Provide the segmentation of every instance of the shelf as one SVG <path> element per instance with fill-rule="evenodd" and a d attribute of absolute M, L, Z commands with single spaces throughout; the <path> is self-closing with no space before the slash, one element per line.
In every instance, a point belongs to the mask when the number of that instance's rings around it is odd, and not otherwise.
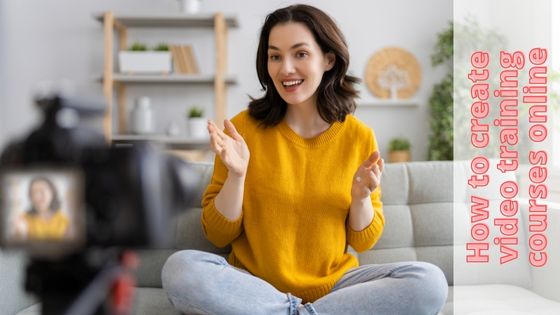
<path fill-rule="evenodd" d="M 215 84 L 215 75 L 198 75 L 200 74 L 192 75 L 170 74 L 166 75 L 161 74 L 129 74 L 113 73 L 113 81 L 119 83 L 151 83 L 149 84 L 158 83 L 179 83 L 202 84 Z M 229 85 L 233 85 L 237 84 L 237 78 L 232 76 L 225 77 L 225 83 Z M 98 79 L 102 81 L 102 78 Z"/>
<path fill-rule="evenodd" d="M 164 144 L 167 148 L 177 150 L 188 150 L 209 149 L 209 139 L 191 139 L 183 137 L 171 137 L 163 135 L 113 135 L 112 142 L 117 145 L 122 144 L 134 144 L 134 142 L 143 141 L 149 141 Z"/>
<path fill-rule="evenodd" d="M 410 100 L 409 99 L 405 100 L 390 100 L 386 99 L 388 100 L 378 100 L 363 102 L 358 103 L 357 106 L 358 108 L 377 107 L 418 107 L 419 105 L 419 101 L 414 99 Z"/>
<path fill-rule="evenodd" d="M 128 129 L 126 120 L 127 110 L 127 85 L 140 84 L 194 84 L 213 85 L 214 105 L 214 116 L 219 122 L 226 118 L 227 96 L 227 86 L 237 84 L 237 78 L 227 75 L 227 27 L 238 27 L 237 17 L 231 15 L 227 16 L 220 12 L 204 14 L 162 13 L 146 12 L 142 14 L 127 14 L 108 11 L 93 17 L 103 25 L 104 64 L 102 77 L 103 93 L 107 101 L 107 108 L 104 119 L 104 136 L 118 145 L 129 145 L 135 141 L 150 140 L 165 143 L 170 149 L 187 150 L 199 148 L 208 148 L 209 144 L 206 140 L 183 139 L 166 137 L 162 135 L 149 137 L 126 135 Z M 215 41 L 214 50 L 215 56 L 203 56 L 214 60 L 215 68 L 213 73 L 202 74 L 150 73 L 146 74 L 138 73 L 121 73 L 115 71 L 115 48 L 119 51 L 129 49 L 129 27 L 179 27 L 183 28 L 194 27 L 204 27 L 211 30 Z M 118 131 L 113 131 L 115 117 L 118 117 Z M 116 99 L 117 106 L 112 105 Z"/>
<path fill-rule="evenodd" d="M 126 27 L 214 27 L 214 16 L 210 14 L 195 14 L 193 15 L 177 13 L 161 14 L 151 14 L 147 15 L 137 14 L 126 14 L 114 13 L 115 20 Z M 237 17 L 232 15 L 225 15 L 225 21 L 228 27 L 234 28 L 239 26 Z M 96 14 L 95 19 L 102 23 L 104 22 L 104 18 L 103 14 Z"/>

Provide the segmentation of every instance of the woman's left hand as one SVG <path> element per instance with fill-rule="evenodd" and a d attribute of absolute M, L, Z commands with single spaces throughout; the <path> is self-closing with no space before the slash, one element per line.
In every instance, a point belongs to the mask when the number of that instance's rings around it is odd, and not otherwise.
<path fill-rule="evenodd" d="M 380 158 L 379 152 L 375 150 L 369 157 L 369 158 L 360 165 L 353 178 L 351 194 L 354 201 L 362 200 L 368 198 L 371 194 L 380 184 L 381 177 L 384 167 L 384 160 Z"/>

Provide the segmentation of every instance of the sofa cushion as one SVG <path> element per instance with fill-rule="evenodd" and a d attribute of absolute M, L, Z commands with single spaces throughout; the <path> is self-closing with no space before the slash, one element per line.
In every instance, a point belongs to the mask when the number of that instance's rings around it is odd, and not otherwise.
<path fill-rule="evenodd" d="M 453 244 L 453 216 L 449 213 L 453 205 L 448 202 L 441 202 L 439 203 L 434 203 L 414 204 L 410 205 L 410 209 L 413 225 L 412 227 L 414 236 L 415 246 L 419 247 L 430 246 L 449 246 Z"/>
<path fill-rule="evenodd" d="M 408 204 L 409 196 L 409 185 L 408 172 L 405 163 L 392 163 L 386 165 L 382 175 L 382 199 L 384 206 L 391 205 L 404 205 Z"/>
<path fill-rule="evenodd" d="M 166 294 L 164 290 L 160 288 L 136 288 L 135 291 L 134 301 L 134 305 L 132 314 L 154 314 L 163 315 L 180 314 L 179 312 L 175 311 Z"/>
<path fill-rule="evenodd" d="M 453 309 L 454 293 L 453 286 L 449 286 L 448 291 L 448 296 L 446 302 L 438 315 L 453 315 Z"/>
<path fill-rule="evenodd" d="M 158 288 L 162 288 L 161 275 L 162 268 L 168 257 L 175 252 L 175 249 L 150 249 L 148 250 L 141 250 L 137 251 L 139 259 L 139 264 L 136 273 L 136 284 L 141 287 Z"/>
<path fill-rule="evenodd" d="M 449 285 L 454 285 L 454 273 L 453 250 L 453 246 L 426 246 L 424 247 L 416 247 L 416 256 L 418 261 L 423 261 L 431 263 L 441 268 L 447 280 Z"/>
<path fill-rule="evenodd" d="M 204 236 L 200 222 L 201 212 L 201 208 L 191 208 L 178 215 L 175 220 L 176 224 L 174 229 L 175 237 L 175 242 L 173 247 L 168 249 L 157 249 L 139 250 L 138 252 L 140 263 L 136 274 L 138 287 L 146 287 L 161 288 L 161 271 L 164 264 L 168 257 L 176 251 L 184 249 L 195 249 L 215 253 L 226 257 L 231 250 L 230 246 L 223 248 L 218 248 L 211 244 Z"/>
<path fill-rule="evenodd" d="M 389 205 L 383 204 L 383 211 L 385 218 L 385 227 L 382 236 L 375 246 L 375 250 L 384 249 L 388 249 L 408 247 L 412 247 L 415 245 L 414 238 L 414 233 L 412 216 L 410 207 L 407 205 Z"/>
<path fill-rule="evenodd" d="M 450 285 L 453 285 L 453 218 L 452 214 L 453 204 L 453 171 L 452 162 L 412 162 L 406 163 L 387 164 L 381 180 L 385 220 L 385 228 L 382 236 L 374 248 L 359 255 L 360 264 L 377 263 L 385 263 L 410 260 L 418 260 L 430 262 L 440 267 L 443 271 Z M 437 176 L 438 180 L 433 179 Z"/>
<path fill-rule="evenodd" d="M 199 185 L 197 185 L 196 190 L 193 195 L 195 198 L 191 201 L 190 207 L 196 208 L 201 206 L 201 199 L 204 192 L 207 186 L 210 181 L 213 174 L 213 163 L 196 162 L 198 163 L 189 163 L 190 168 L 191 171 L 195 171 L 199 179 Z"/>
<path fill-rule="evenodd" d="M 176 223 L 175 228 L 175 240 L 174 249 L 194 249 L 221 254 L 225 254 L 231 252 L 231 247 L 227 246 L 223 248 L 218 248 L 208 241 L 204 235 L 201 223 L 201 217 L 202 211 L 199 204 L 199 208 L 191 208 L 178 215 L 175 220 Z"/>
<path fill-rule="evenodd" d="M 408 175 L 410 194 L 408 200 L 408 204 L 441 203 L 453 203 L 453 165 L 451 161 L 442 161 L 437 163 L 429 162 L 418 162 L 406 163 L 406 168 Z"/>

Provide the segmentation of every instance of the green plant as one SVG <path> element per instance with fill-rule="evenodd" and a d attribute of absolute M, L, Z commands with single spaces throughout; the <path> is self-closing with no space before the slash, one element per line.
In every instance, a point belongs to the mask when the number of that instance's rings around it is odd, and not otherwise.
<path fill-rule="evenodd" d="M 145 44 L 138 42 L 136 42 L 132 44 L 129 49 L 131 51 L 147 51 L 147 46 Z"/>
<path fill-rule="evenodd" d="M 203 109 L 196 106 L 192 106 L 187 112 L 187 117 L 190 118 L 198 118 L 203 117 L 203 113 L 204 113 Z"/>
<path fill-rule="evenodd" d="M 453 75 L 450 73 L 439 83 L 435 85 L 429 100 L 431 115 L 430 125 L 432 132 L 429 141 L 429 160 L 453 160 L 453 138 L 454 134 L 453 125 Z"/>
<path fill-rule="evenodd" d="M 434 48 L 434 51 L 431 56 L 432 65 L 435 66 L 446 62 L 452 60 L 453 54 L 453 26 L 450 21 L 448 28 L 444 30 L 438 34 L 438 40 Z"/>
<path fill-rule="evenodd" d="M 153 50 L 156 51 L 169 51 L 169 47 L 168 45 L 164 43 L 159 43 L 161 44 L 156 45 Z"/>
<path fill-rule="evenodd" d="M 451 67 L 453 55 L 453 24 L 449 22 L 449 26 L 445 30 L 438 34 L 438 40 L 435 46 L 434 52 L 431 57 L 433 67 L 444 63 L 448 63 L 448 74 L 440 83 L 435 85 L 429 100 L 429 104 L 431 113 L 431 119 L 430 124 L 431 128 L 431 132 L 429 140 L 429 145 L 428 160 L 453 160 L 453 76 Z"/>
<path fill-rule="evenodd" d="M 405 151 L 410 150 L 411 145 L 410 144 L 409 140 L 405 138 L 394 138 L 390 141 L 389 146 L 389 152 L 400 151 Z"/>

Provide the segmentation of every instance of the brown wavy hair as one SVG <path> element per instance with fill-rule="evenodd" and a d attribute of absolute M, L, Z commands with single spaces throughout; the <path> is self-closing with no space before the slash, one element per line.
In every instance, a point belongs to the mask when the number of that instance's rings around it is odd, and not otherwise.
<path fill-rule="evenodd" d="M 47 184 L 47 185 L 51 191 L 52 195 L 52 199 L 49 205 L 49 209 L 51 213 L 55 213 L 60 210 L 61 204 L 56 187 L 52 181 L 46 177 L 36 177 L 31 180 L 28 190 L 28 194 L 30 201 L 32 198 L 32 187 L 35 183 L 39 182 L 43 182 Z M 35 208 L 33 204 L 31 204 L 31 208 L 27 212 L 32 215 L 36 215 L 40 212 Z"/>
<path fill-rule="evenodd" d="M 318 88 L 317 99 L 317 105 L 318 113 L 324 121 L 331 123 L 338 121 L 343 122 L 347 114 L 353 113 L 356 108 L 355 99 L 359 93 L 353 85 L 361 81 L 358 78 L 347 74 L 349 62 L 349 52 L 344 36 L 332 18 L 322 11 L 312 6 L 299 4 L 279 9 L 271 13 L 267 16 L 261 31 L 257 52 L 256 67 L 259 81 L 265 94 L 262 98 L 252 98 L 249 107 L 249 115 L 259 121 L 261 126 L 269 127 L 274 126 L 281 122 L 287 112 L 287 104 L 278 93 L 268 72 L 268 54 L 269 36 L 272 29 L 275 25 L 291 22 L 303 23 L 312 33 L 323 53 L 334 53 L 336 62 L 331 70 L 325 72 Z"/>

